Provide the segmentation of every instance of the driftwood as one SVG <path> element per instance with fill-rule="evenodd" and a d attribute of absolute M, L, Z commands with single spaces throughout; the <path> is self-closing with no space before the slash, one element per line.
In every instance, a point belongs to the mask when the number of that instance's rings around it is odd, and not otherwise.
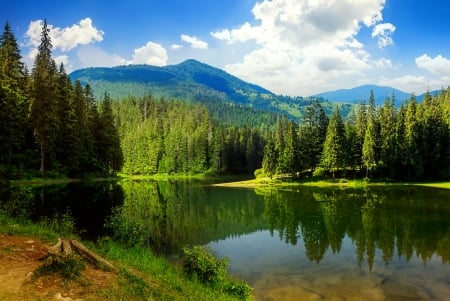
<path fill-rule="evenodd" d="M 118 270 L 110 263 L 97 254 L 90 250 L 77 240 L 71 239 L 63 239 L 59 238 L 57 243 L 53 246 L 48 248 L 49 255 L 54 256 L 58 256 L 65 257 L 71 255 L 75 253 L 86 259 L 98 267 L 107 270 L 116 272 Z"/>

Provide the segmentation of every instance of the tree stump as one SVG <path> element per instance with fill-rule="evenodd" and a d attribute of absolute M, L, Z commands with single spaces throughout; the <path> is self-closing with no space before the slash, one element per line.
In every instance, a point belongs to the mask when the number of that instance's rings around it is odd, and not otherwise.
<path fill-rule="evenodd" d="M 86 259 L 93 264 L 98 267 L 105 270 L 116 272 L 117 270 L 113 265 L 103 258 L 97 254 L 90 250 L 77 240 L 73 239 L 63 239 L 59 238 L 57 243 L 53 246 L 48 248 L 48 252 L 50 256 L 57 257 L 66 257 L 71 255 L 76 254 Z"/>

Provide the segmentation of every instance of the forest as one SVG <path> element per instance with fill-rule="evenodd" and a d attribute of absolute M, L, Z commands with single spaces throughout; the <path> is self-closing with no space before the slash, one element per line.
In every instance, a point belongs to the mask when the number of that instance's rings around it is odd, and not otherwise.
<path fill-rule="evenodd" d="M 47 22 L 43 23 L 40 43 L 31 73 L 22 62 L 18 44 L 13 34 L 9 23 L 5 24 L 3 33 L 0 38 L 0 174 L 0 178 L 20 178 L 32 176 L 58 177 L 63 176 L 76 177 L 89 175 L 100 176 L 114 174 L 121 169 L 123 160 L 118 133 L 114 121 L 111 98 L 105 93 L 104 99 L 97 103 L 94 98 L 92 89 L 87 84 L 84 88 L 78 81 L 72 84 L 62 65 L 57 67 L 51 55 L 52 45 Z"/>
<path fill-rule="evenodd" d="M 335 178 L 340 177 L 373 178 L 395 180 L 447 179 L 450 175 L 450 88 L 433 95 L 427 93 L 420 104 L 412 94 L 408 101 L 397 104 L 395 95 L 387 96 L 384 105 L 376 106 L 373 92 L 348 115 L 343 115 L 338 104 L 330 115 L 320 102 L 311 100 L 301 117 L 297 119 L 269 112 L 259 112 L 249 108 L 231 107 L 218 102 L 205 104 L 202 100 L 174 100 L 154 97 L 150 94 L 142 96 L 131 96 L 121 99 L 111 99 L 106 90 L 101 99 L 96 99 L 89 84 L 82 86 L 79 81 L 72 82 L 66 73 L 63 65 L 57 66 L 52 57 L 52 44 L 47 23 L 43 22 L 41 41 L 31 73 L 22 62 L 18 44 L 9 23 L 5 24 L 0 41 L 0 178 L 18 178 L 30 176 L 64 176 L 73 177 L 114 175 L 120 172 L 131 175 L 221 173 L 230 174 L 250 174 L 296 178 L 315 176 Z"/>

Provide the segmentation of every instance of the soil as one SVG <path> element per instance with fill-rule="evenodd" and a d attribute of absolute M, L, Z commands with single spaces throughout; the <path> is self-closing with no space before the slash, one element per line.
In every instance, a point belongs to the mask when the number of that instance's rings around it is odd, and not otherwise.
<path fill-rule="evenodd" d="M 114 285 L 117 275 L 114 273 L 100 270 L 91 265 L 87 264 L 80 278 L 69 282 L 65 281 L 57 276 L 44 276 L 34 279 L 33 274 L 36 269 L 43 264 L 43 260 L 48 254 L 48 248 L 51 246 L 35 238 L 16 236 L 8 236 L 0 233 L 0 300 L 20 301 L 25 300 L 61 300 L 65 301 L 78 300 L 98 300 L 102 290 Z"/>

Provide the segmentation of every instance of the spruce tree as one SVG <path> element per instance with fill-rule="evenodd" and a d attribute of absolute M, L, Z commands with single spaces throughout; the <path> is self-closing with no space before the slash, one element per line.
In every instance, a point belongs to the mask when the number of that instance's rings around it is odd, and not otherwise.
<path fill-rule="evenodd" d="M 24 65 L 21 61 L 21 57 L 18 44 L 8 22 L 6 22 L 3 33 L 0 37 L 0 170 L 6 171 L 12 167 L 21 168 L 24 162 L 27 161 L 26 154 L 26 135 L 29 127 L 27 119 L 29 103 L 29 96 L 27 90 L 27 83 L 28 79 L 25 73 Z"/>
<path fill-rule="evenodd" d="M 343 121 L 340 112 L 339 107 L 336 107 L 335 111 L 332 116 L 329 123 L 325 140 L 324 145 L 324 149 L 322 155 L 322 164 L 327 170 L 331 170 L 333 177 L 335 177 L 335 171 L 339 169 L 344 167 L 345 157 L 344 150 L 345 152 L 345 129 Z"/>
<path fill-rule="evenodd" d="M 377 131 L 375 107 L 375 100 L 374 95 L 372 89 L 370 93 L 368 112 L 367 113 L 367 127 L 365 132 L 364 141 L 362 148 L 362 161 L 366 169 L 366 178 L 368 178 L 370 172 L 376 165 L 376 146 L 377 140 L 376 142 L 377 136 L 376 131 Z"/>
<path fill-rule="evenodd" d="M 50 29 L 48 28 L 46 20 L 44 20 L 41 35 L 41 42 L 38 48 L 38 53 L 35 60 L 32 75 L 32 95 L 30 116 L 39 150 L 40 156 L 40 164 L 39 171 L 43 176 L 47 165 L 53 164 L 54 155 L 53 153 L 57 126 L 56 122 L 57 120 L 54 101 L 55 99 L 56 66 L 51 56 L 52 43 L 49 35 Z M 46 160 L 50 161 L 48 164 Z"/>

